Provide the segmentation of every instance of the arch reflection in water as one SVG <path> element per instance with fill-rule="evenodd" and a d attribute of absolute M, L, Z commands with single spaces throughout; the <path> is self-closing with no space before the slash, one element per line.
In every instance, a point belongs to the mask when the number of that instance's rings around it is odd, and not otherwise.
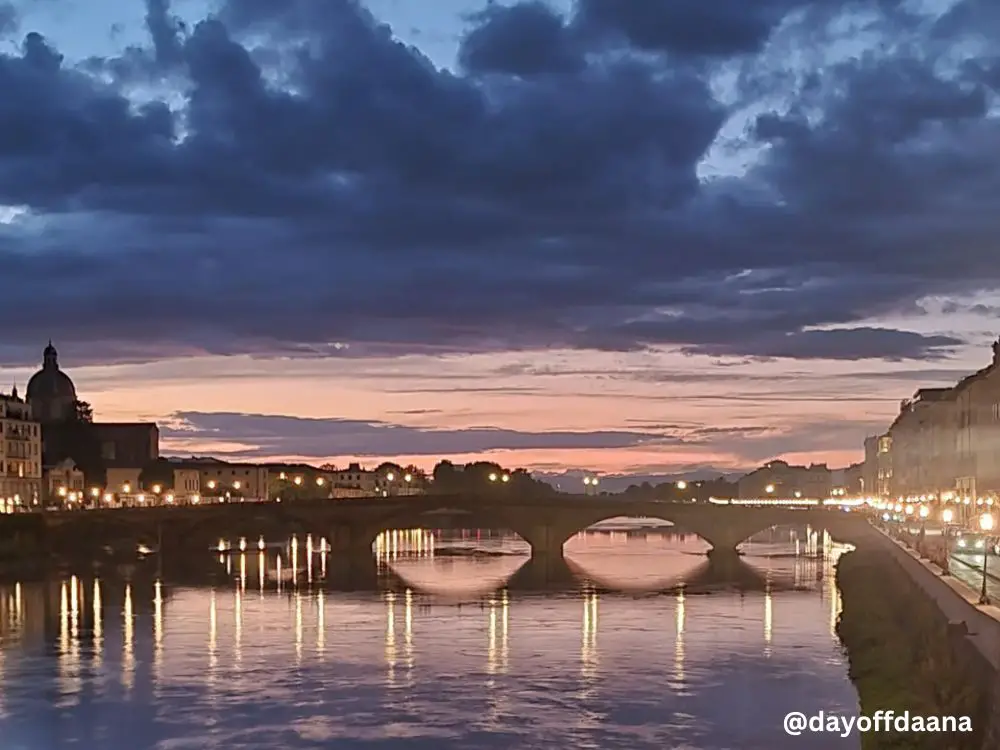
<path fill-rule="evenodd" d="M 387 531 L 377 537 L 374 546 L 375 559 L 382 574 L 391 570 L 406 586 L 419 592 L 445 598 L 462 599 L 483 597 L 499 590 L 530 557 L 530 548 L 519 536 L 488 532 L 456 532 L 444 534 L 421 529 Z"/>
<path fill-rule="evenodd" d="M 568 562 L 575 571 L 598 586 L 609 590 L 643 592 L 668 590 L 689 582 L 705 565 L 710 545 L 698 536 L 680 531 L 665 521 L 619 517 L 596 524 L 570 538 L 564 545 L 564 553 Z"/>

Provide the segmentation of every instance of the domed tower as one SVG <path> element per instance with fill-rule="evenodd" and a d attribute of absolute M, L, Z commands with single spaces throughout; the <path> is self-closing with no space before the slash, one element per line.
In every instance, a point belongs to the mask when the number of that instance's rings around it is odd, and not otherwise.
<path fill-rule="evenodd" d="M 43 424 L 49 424 L 68 420 L 73 415 L 77 398 L 75 387 L 71 379 L 59 369 L 57 351 L 50 340 L 43 353 L 43 367 L 28 380 L 26 398 L 31 405 L 34 418 Z"/>

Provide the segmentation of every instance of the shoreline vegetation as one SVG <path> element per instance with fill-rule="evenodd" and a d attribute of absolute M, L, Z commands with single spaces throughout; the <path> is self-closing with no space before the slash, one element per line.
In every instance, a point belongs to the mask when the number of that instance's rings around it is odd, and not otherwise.
<path fill-rule="evenodd" d="M 861 735 L 862 750 L 994 750 L 1000 746 L 997 717 L 1000 713 L 1000 679 L 971 643 L 951 629 L 941 612 L 889 554 L 882 550 L 860 547 L 840 558 L 836 576 L 842 599 L 842 608 L 836 630 L 848 657 L 850 678 L 858 691 L 861 714 L 873 717 L 876 711 L 909 712 L 911 716 L 970 716 L 974 730 L 970 733 L 918 733 L 872 732 Z"/>

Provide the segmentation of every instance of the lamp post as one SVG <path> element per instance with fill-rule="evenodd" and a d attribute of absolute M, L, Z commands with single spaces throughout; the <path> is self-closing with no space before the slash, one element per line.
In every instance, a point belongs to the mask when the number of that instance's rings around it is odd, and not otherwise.
<path fill-rule="evenodd" d="M 986 536 L 984 540 L 983 556 L 982 583 L 981 592 L 979 602 L 982 605 L 991 603 L 987 594 L 988 558 L 990 543 L 990 533 L 994 527 L 994 520 L 992 515 L 988 513 L 983 513 L 979 519 L 979 526 Z"/>
<path fill-rule="evenodd" d="M 954 511 L 950 508 L 945 508 L 942 513 L 942 520 L 945 525 L 943 538 L 944 542 L 944 555 L 942 563 L 942 569 L 944 575 L 950 572 L 950 552 L 951 548 L 950 541 L 951 534 L 950 525 L 953 521 L 954 517 Z"/>

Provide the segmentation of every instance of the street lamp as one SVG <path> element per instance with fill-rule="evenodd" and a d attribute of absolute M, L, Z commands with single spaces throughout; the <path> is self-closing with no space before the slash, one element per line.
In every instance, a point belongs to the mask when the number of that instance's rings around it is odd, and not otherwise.
<path fill-rule="evenodd" d="M 765 492 L 769 494 L 773 494 L 775 490 L 775 486 L 772 484 L 768 484 L 765 488 Z"/>
<path fill-rule="evenodd" d="M 942 519 L 945 524 L 949 524 L 952 523 L 954 516 L 953 510 L 950 508 L 946 508 L 942 513 Z"/>
<path fill-rule="evenodd" d="M 676 482 L 676 486 L 678 490 L 683 490 L 687 489 L 687 482 L 683 480 L 680 480 Z"/>
<path fill-rule="evenodd" d="M 495 482 L 497 481 L 498 475 L 494 472 L 493 472 L 489 474 L 488 478 L 490 482 Z M 586 478 L 584 483 L 589 483 Z"/>
<path fill-rule="evenodd" d="M 505 474 L 501 475 L 501 481 L 505 483 L 509 482 L 510 480 L 510 475 L 508 474 Z M 592 485 L 596 485 L 597 484 L 597 480 L 596 478 L 592 480 Z"/>
<path fill-rule="evenodd" d="M 981 529 L 987 537 L 984 541 L 983 555 L 982 584 L 979 602 L 982 605 L 991 603 L 990 602 L 987 592 L 987 570 L 989 549 L 991 545 L 990 534 L 994 528 L 994 520 L 992 515 L 988 513 L 983 513 L 979 519 L 979 525 Z"/>

